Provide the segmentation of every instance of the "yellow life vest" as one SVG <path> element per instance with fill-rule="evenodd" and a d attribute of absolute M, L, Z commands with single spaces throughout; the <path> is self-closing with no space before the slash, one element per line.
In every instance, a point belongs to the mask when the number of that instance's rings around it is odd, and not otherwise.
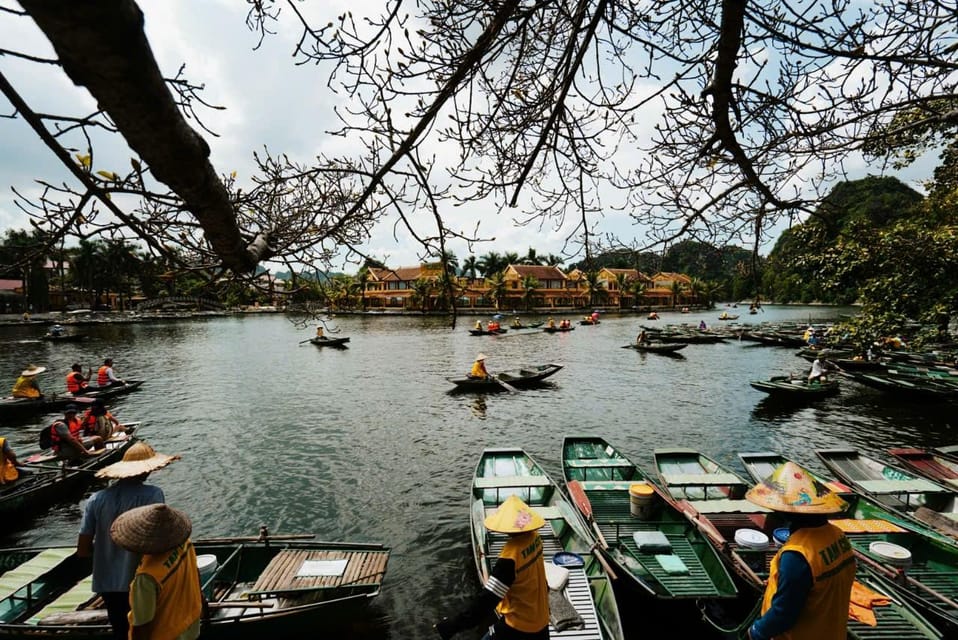
<path fill-rule="evenodd" d="M 513 560 L 515 564 L 516 576 L 506 595 L 497 607 L 497 612 L 501 615 L 508 626 L 519 631 L 530 633 L 538 632 L 549 624 L 548 583 L 547 585 L 543 556 L 543 542 L 537 531 L 511 536 L 498 557 Z"/>
<path fill-rule="evenodd" d="M 28 398 L 39 398 L 41 394 L 38 388 L 35 380 L 35 376 L 19 376 L 12 390 L 13 397 Z"/>
<path fill-rule="evenodd" d="M 790 551 L 801 553 L 811 569 L 813 583 L 802 611 L 795 626 L 775 638 L 785 640 L 845 640 L 850 594 L 856 571 L 855 557 L 851 544 L 842 531 L 833 525 L 827 525 L 799 529 L 791 534 L 787 542 L 772 560 L 761 612 L 763 616 L 769 609 L 776 591 L 780 557 L 783 552 Z"/>
<path fill-rule="evenodd" d="M 188 540 L 181 545 L 162 554 L 143 555 L 136 573 L 149 575 L 156 581 L 158 588 L 155 616 L 149 624 L 150 632 L 149 637 L 153 640 L 174 640 L 202 615 L 202 596 L 200 589 L 196 555 L 192 542 Z M 128 614 L 132 635 L 133 613 Z"/>
<path fill-rule="evenodd" d="M 6 456 L 3 451 L 6 438 L 0 436 L 0 484 L 12 483 L 18 479 L 19 474 L 14 464 Z"/>

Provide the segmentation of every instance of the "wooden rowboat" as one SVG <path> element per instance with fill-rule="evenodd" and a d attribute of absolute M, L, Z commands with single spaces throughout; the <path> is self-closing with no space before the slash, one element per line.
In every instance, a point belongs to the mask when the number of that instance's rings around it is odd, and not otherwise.
<path fill-rule="evenodd" d="M 818 456 L 833 474 L 856 490 L 869 496 L 893 511 L 912 516 L 949 535 L 958 538 L 958 494 L 952 489 L 895 466 L 864 455 L 853 449 L 836 448 L 815 451 Z"/>
<path fill-rule="evenodd" d="M 362 606 L 380 593 L 390 551 L 379 544 L 310 541 L 313 536 L 265 536 L 254 538 L 226 538 L 193 542 L 198 556 L 215 555 L 217 568 L 203 583 L 210 603 L 210 617 L 203 622 L 202 638 L 279 637 L 298 635 L 311 624 L 325 629 L 340 616 L 354 617 Z M 108 640 L 112 635 L 102 599 L 91 592 L 90 562 L 75 557 L 73 548 L 0 549 L 0 639 Z M 312 575 L 299 577 L 304 570 Z"/>
<path fill-rule="evenodd" d="M 120 460 L 128 448 L 138 440 L 135 436 L 138 423 L 127 425 L 127 433 L 107 442 L 105 452 L 73 464 L 61 464 L 52 451 L 43 452 L 21 459 L 26 469 L 15 482 L 0 486 L 0 531 L 21 522 L 20 514 L 42 508 L 71 497 L 79 498 L 79 493 L 93 482 L 95 471 Z M 39 466 L 31 467 L 32 462 Z"/>
<path fill-rule="evenodd" d="M 318 347 L 329 347 L 346 348 L 346 344 L 350 341 L 350 337 L 331 338 L 323 336 L 325 337 L 315 337 L 310 339 L 310 343 Z"/>
<path fill-rule="evenodd" d="M 599 540 L 603 552 L 618 576 L 630 578 L 641 591 L 661 600 L 732 598 L 737 595 L 737 589 L 716 551 L 702 535 L 637 466 L 600 437 L 566 437 L 563 442 L 562 463 L 567 489 L 580 514 L 601 534 Z M 649 518 L 641 520 L 631 515 L 629 486 L 643 482 L 653 488 L 654 507 Z M 687 571 L 666 571 L 657 554 L 673 555 Z"/>
<path fill-rule="evenodd" d="M 810 382 L 805 378 L 793 378 L 789 376 L 775 376 L 766 381 L 749 381 L 750 386 L 757 390 L 764 392 L 777 399 L 790 399 L 795 400 L 820 398 L 830 396 L 838 393 L 840 389 L 839 384 L 836 380 L 830 380 L 823 382 Z"/>
<path fill-rule="evenodd" d="M 137 389 L 142 385 L 143 381 L 130 380 L 126 384 L 114 385 L 102 389 L 90 386 L 88 391 L 82 394 L 75 395 L 71 394 L 47 395 L 37 399 L 7 397 L 0 399 L 0 416 L 7 417 L 48 413 L 61 409 L 67 405 L 73 403 L 81 406 L 92 403 L 95 398 L 107 399 L 128 393 Z"/>
<path fill-rule="evenodd" d="M 675 353 L 687 347 L 689 343 L 652 342 L 654 343 L 643 343 L 641 344 L 633 343 L 625 345 L 621 348 L 630 348 L 642 352 L 658 353 L 667 355 Z"/>
<path fill-rule="evenodd" d="M 831 517 L 832 523 L 843 530 L 852 544 L 859 562 L 867 569 L 891 580 L 891 588 L 914 607 L 929 617 L 936 626 L 958 632 L 958 546 L 949 538 L 913 519 L 893 512 L 869 497 L 852 492 L 846 485 L 815 475 L 816 479 L 830 488 L 839 492 L 849 505 L 844 513 Z M 771 452 L 739 453 L 744 466 L 756 482 L 764 480 L 781 464 L 788 461 L 785 457 Z M 912 565 L 904 572 L 871 549 L 871 545 L 876 542 L 892 543 L 905 548 L 911 553 Z"/>
<path fill-rule="evenodd" d="M 912 471 L 926 478 L 958 489 L 958 458 L 921 449 L 909 448 L 894 448 L 887 450 L 890 454 Z"/>
<path fill-rule="evenodd" d="M 80 333 L 66 334 L 56 335 L 48 333 L 41 336 L 42 340 L 54 342 L 77 342 L 87 338 L 86 334 Z"/>
<path fill-rule="evenodd" d="M 495 377 L 479 378 L 466 376 L 447 379 L 455 385 L 457 390 L 478 391 L 500 391 L 508 388 L 497 382 L 497 378 L 510 386 L 518 388 L 527 388 L 536 386 L 562 369 L 564 365 L 552 363 L 547 364 L 525 367 L 515 371 L 498 373 Z"/>
<path fill-rule="evenodd" d="M 543 328 L 543 331 L 547 333 L 556 333 L 567 332 L 575 330 L 575 326 L 561 327 L 555 326 L 557 327 L 547 327 L 549 326 Z"/>
<path fill-rule="evenodd" d="M 475 562 L 480 580 L 485 583 L 508 536 L 486 530 L 483 520 L 511 495 L 516 495 L 547 521 L 539 532 L 543 542 L 545 561 L 551 564 L 559 552 L 570 552 L 582 558 L 583 567 L 568 567 L 568 581 L 561 593 L 575 609 L 585 628 L 558 630 L 550 623 L 550 639 L 572 638 L 586 640 L 622 640 L 624 636 L 615 596 L 609 575 L 603 564 L 604 560 L 594 550 L 596 543 L 591 534 L 589 527 L 563 495 L 558 486 L 524 450 L 515 448 L 491 449 L 482 451 L 472 480 L 471 535 Z"/>
<path fill-rule="evenodd" d="M 497 335 L 506 333 L 509 329 L 501 328 L 497 330 L 476 329 L 474 328 L 469 330 L 470 335 L 477 336 L 493 335 Z"/>

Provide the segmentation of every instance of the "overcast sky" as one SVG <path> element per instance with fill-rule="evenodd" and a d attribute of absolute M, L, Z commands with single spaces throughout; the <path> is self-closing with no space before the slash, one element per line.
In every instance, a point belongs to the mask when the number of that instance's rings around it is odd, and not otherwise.
<path fill-rule="evenodd" d="M 226 111 L 201 111 L 203 122 L 219 136 L 204 135 L 211 147 L 213 165 L 223 174 L 236 170 L 240 183 L 252 173 L 252 153 L 266 146 L 273 152 L 286 152 L 293 160 L 308 161 L 321 151 L 333 156 L 348 151 L 348 141 L 323 133 L 336 126 L 331 114 L 336 98 L 326 86 L 326 73 L 310 65 L 296 66 L 291 58 L 298 32 L 285 10 L 277 34 L 266 39 L 258 51 L 252 51 L 258 38 L 245 27 L 247 4 L 236 0 L 139 0 L 145 16 L 147 35 L 164 76 L 172 77 L 184 62 L 186 76 L 194 83 L 205 84 L 204 100 L 227 107 Z M 18 119 L 0 119 L 0 230 L 27 227 L 26 216 L 15 207 L 12 187 L 29 195 L 39 195 L 38 177 L 53 182 L 70 180 L 68 173 L 25 123 Z M 62 72 L 0 55 L 0 70 L 37 112 L 85 115 L 95 110 L 90 94 L 73 86 Z M 493 216 L 493 208 L 474 205 L 457 209 L 451 219 L 464 221 L 463 228 L 471 228 L 471 220 L 482 218 L 482 236 L 495 236 L 496 242 L 474 246 L 474 252 L 481 255 L 489 251 L 525 253 L 530 246 L 540 253 L 560 253 L 566 234 L 560 229 L 516 226 L 508 212 Z M 0 47 L 48 58 L 54 57 L 49 43 L 30 20 L 0 14 Z M 390 224 L 377 229 L 366 253 L 386 259 L 391 266 L 415 265 L 419 260 L 416 242 Z M 112 140 L 103 145 L 98 142 L 94 168 L 128 172 L 131 153 L 121 141 Z M 609 211 L 602 222 L 602 229 L 629 239 L 642 234 L 625 214 Z M 311 2 L 312 12 L 331 18 L 346 7 L 380 6 L 372 0 Z M 918 181 L 931 178 L 931 161 L 921 163 L 898 177 L 917 188 Z M 881 171 L 860 161 L 849 164 L 852 179 Z M 470 253 L 464 243 L 453 243 L 450 248 L 461 259 Z M 13 109 L 0 96 L 0 111 L 7 116 Z M 20 8 L 9 0 L 0 0 L 0 6 Z"/>

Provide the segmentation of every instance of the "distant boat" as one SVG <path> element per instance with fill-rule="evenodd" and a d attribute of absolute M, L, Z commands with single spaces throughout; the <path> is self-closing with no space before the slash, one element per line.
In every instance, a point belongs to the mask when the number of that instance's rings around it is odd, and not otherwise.
<path fill-rule="evenodd" d="M 44 340 L 54 342 L 76 342 L 85 339 L 88 335 L 83 333 L 63 334 L 56 335 L 56 334 L 47 333 L 40 338 Z"/>
<path fill-rule="evenodd" d="M 310 343 L 320 347 L 333 347 L 346 348 L 346 344 L 350 341 L 350 337 L 334 338 L 330 338 L 323 336 L 325 337 L 315 337 L 310 339 Z"/>
<path fill-rule="evenodd" d="M 493 377 L 480 378 L 467 376 L 450 378 L 447 379 L 456 385 L 457 389 L 473 391 L 497 391 L 507 389 L 498 380 L 504 382 L 510 386 L 520 388 L 535 386 L 547 378 L 553 375 L 564 367 L 560 364 L 550 363 L 529 367 L 521 368 L 517 371 L 503 372 Z"/>

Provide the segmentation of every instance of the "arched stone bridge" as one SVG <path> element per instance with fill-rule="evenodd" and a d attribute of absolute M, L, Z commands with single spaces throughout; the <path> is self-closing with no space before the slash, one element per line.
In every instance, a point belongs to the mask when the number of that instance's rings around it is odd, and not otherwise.
<path fill-rule="evenodd" d="M 191 296 L 173 296 L 169 297 L 157 298 L 144 301 L 137 306 L 137 310 L 142 311 L 156 309 L 166 306 L 190 305 L 200 309 L 209 310 L 225 310 L 225 306 L 218 302 L 209 299 Z"/>

